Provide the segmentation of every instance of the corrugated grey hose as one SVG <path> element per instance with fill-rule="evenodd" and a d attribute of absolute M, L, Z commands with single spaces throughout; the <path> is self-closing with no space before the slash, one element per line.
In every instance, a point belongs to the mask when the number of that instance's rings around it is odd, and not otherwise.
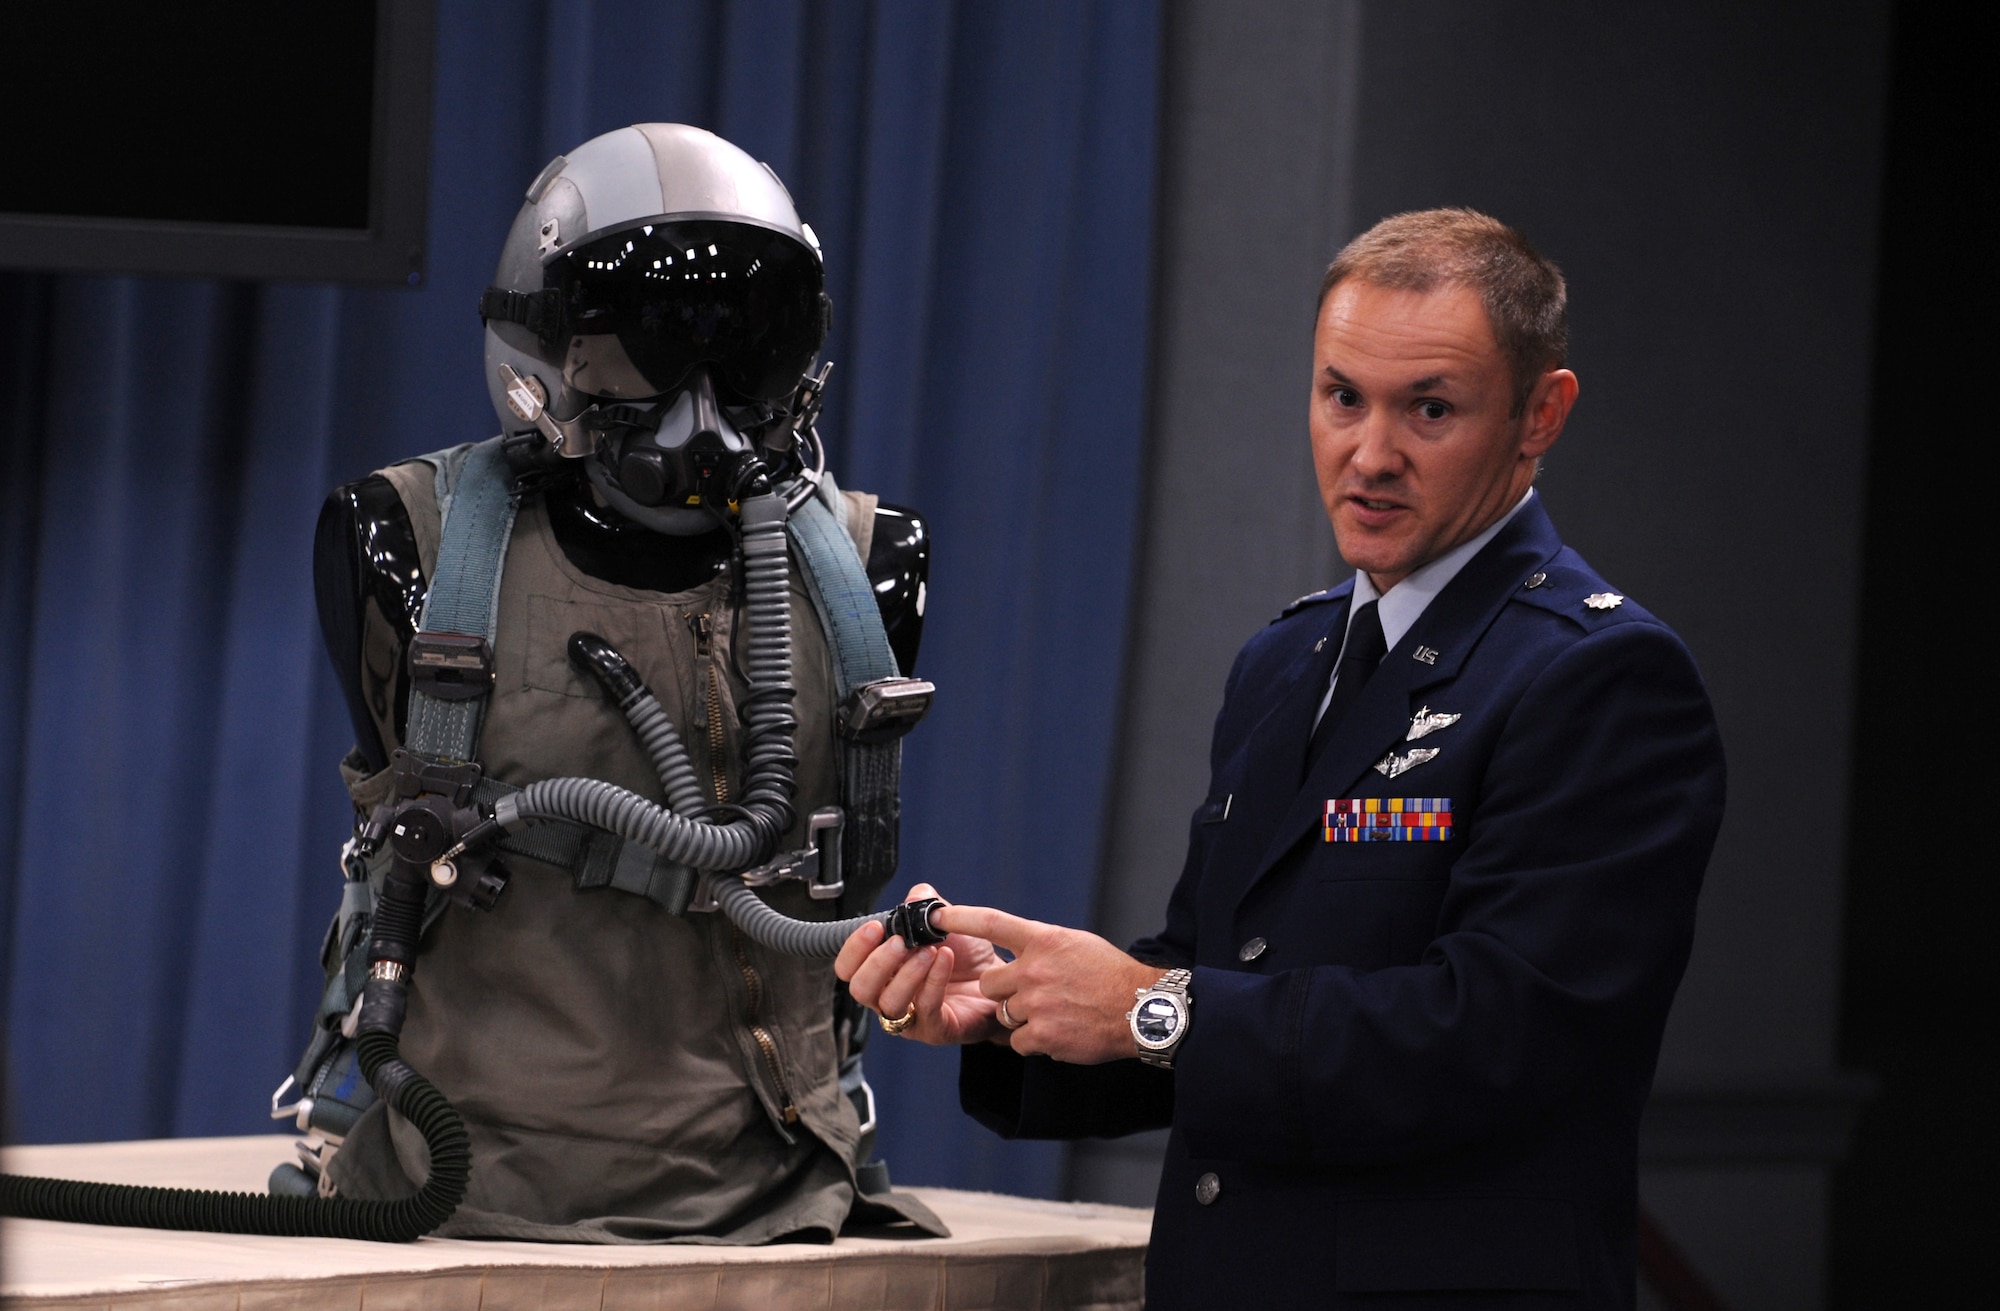
<path fill-rule="evenodd" d="M 708 806 L 688 755 L 671 721 L 653 695 L 641 684 L 641 694 L 625 711 L 654 765 L 672 810 L 683 817 L 695 817 Z"/>
<path fill-rule="evenodd" d="M 733 874 L 768 860 L 793 818 L 795 716 L 792 707 L 789 575 L 782 497 L 767 495 L 742 501 L 746 602 L 744 670 L 749 687 L 741 713 L 745 728 L 744 795 L 736 816 L 724 824 L 698 817 L 707 807 L 685 748 L 667 715 L 627 662 L 601 638 L 579 632 L 570 639 L 570 656 L 596 673 L 628 718 L 658 772 L 671 809 L 605 781 L 576 778 L 544 779 L 495 803 L 495 821 L 511 832 L 538 818 L 562 819 L 603 828 L 677 862 L 712 873 L 713 892 L 722 911 L 754 941 L 794 956 L 831 957 L 862 922 L 909 919 L 909 912 L 890 911 L 831 922 L 800 921 L 776 911 Z M 927 936 L 928 914 L 917 933 Z"/>
<path fill-rule="evenodd" d="M 773 908 L 737 877 L 717 877 L 712 880 L 712 892 L 723 913 L 751 939 L 777 951 L 794 956 L 831 958 L 836 955 L 854 931 L 871 920 L 889 926 L 895 909 L 843 920 L 819 922 L 794 919 Z"/>
<path fill-rule="evenodd" d="M 654 766 L 673 813 L 691 820 L 709 808 L 686 750 L 672 722 L 627 660 L 602 637 L 588 632 L 573 633 L 567 645 L 571 662 L 596 677 L 630 722 Z"/>

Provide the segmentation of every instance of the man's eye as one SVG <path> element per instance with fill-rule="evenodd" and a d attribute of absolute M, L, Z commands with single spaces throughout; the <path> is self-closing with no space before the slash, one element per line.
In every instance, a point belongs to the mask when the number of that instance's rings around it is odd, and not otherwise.
<path fill-rule="evenodd" d="M 1360 404 L 1360 397 L 1354 389 L 1346 387 L 1335 387 L 1331 393 L 1333 403 L 1343 408 L 1354 408 Z"/>
<path fill-rule="evenodd" d="M 1441 401 L 1430 400 L 1418 403 L 1418 412 L 1426 420 L 1437 421 L 1447 417 L 1450 412 L 1449 407 Z"/>

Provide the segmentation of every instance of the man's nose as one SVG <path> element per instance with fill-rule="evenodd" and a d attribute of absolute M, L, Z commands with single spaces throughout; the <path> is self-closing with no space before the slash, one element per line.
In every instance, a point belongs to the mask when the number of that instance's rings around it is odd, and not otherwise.
<path fill-rule="evenodd" d="M 1354 471 L 1364 478 L 1372 480 L 1385 477 L 1394 477 L 1402 472 L 1403 460 L 1397 429 L 1390 415 L 1377 407 L 1364 416 L 1360 425 L 1355 448 L 1349 462 Z"/>

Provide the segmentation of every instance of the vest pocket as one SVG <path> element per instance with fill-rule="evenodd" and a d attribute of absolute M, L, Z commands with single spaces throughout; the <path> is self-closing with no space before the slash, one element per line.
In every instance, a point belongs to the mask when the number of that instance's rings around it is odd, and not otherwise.
<path fill-rule="evenodd" d="M 585 675 L 575 669 L 567 660 L 567 639 L 575 631 L 596 631 L 623 652 L 624 646 L 612 635 L 591 627 L 590 620 L 603 621 L 602 613 L 541 596 L 527 597 L 527 621 L 521 684 L 526 687 L 570 697 L 601 699 L 602 695 Z"/>
<path fill-rule="evenodd" d="M 630 663 L 671 714 L 683 696 L 685 681 L 678 667 L 681 653 L 674 648 L 693 645 L 685 634 L 670 636 L 666 627 L 670 612 L 629 608 L 616 613 L 603 606 L 575 604 L 551 597 L 530 595 L 526 600 L 526 630 L 517 685 L 569 697 L 603 702 L 604 694 L 593 679 L 576 669 L 568 660 L 567 645 L 571 634 L 580 631 L 592 632 L 608 640 Z M 513 673 L 503 667 L 498 672 L 503 685 L 512 680 Z M 508 654 L 503 640 L 500 658 L 503 662 Z"/>

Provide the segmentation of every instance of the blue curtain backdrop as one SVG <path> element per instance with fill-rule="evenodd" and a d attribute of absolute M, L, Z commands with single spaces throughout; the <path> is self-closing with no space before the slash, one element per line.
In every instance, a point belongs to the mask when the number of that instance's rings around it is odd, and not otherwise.
<path fill-rule="evenodd" d="M 629 121 L 678 120 L 709 126 L 775 166 L 824 240 L 836 308 L 834 396 L 824 426 L 842 482 L 922 509 L 937 539 L 922 669 L 941 686 L 935 715 L 908 743 L 904 875 L 1043 918 L 1089 922 L 1126 621 L 1144 408 L 1159 52 L 1158 4 L 740 0 L 730 3 L 450 1 L 440 12 L 427 285 L 413 290 L 19 274 L 0 276 L 0 344 L 11 389 L 0 405 L 0 929 L 14 1138 L 57 1141 L 262 1131 L 267 1093 L 296 1057 L 320 983 L 312 958 L 336 897 L 347 806 L 334 769 L 349 733 L 319 644 L 308 582 L 312 523 L 327 488 L 391 460 L 491 432 L 474 306 L 527 181 L 560 150 Z M 952 1055 L 883 1039 L 869 1055 L 885 1118 L 884 1150 L 901 1180 L 1055 1194 L 1062 1184 L 1058 1150 L 992 1140 L 957 1112 Z"/>

